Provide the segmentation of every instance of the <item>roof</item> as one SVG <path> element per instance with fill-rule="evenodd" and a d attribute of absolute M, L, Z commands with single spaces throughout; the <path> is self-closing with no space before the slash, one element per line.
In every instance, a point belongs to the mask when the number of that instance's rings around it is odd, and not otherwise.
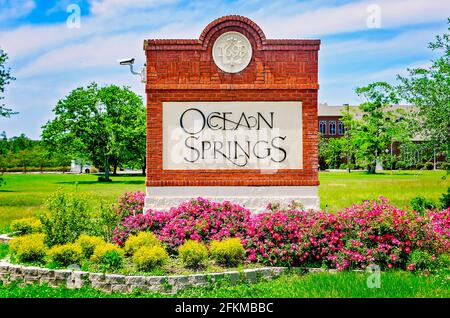
<path fill-rule="evenodd" d="M 340 106 L 329 105 L 326 103 L 320 103 L 318 106 L 318 116 L 342 116 L 342 110 L 345 110 L 348 106 L 351 111 L 352 112 L 356 114 L 357 117 L 360 112 L 359 107 L 358 105 L 338 105 Z M 415 105 L 392 105 L 391 107 L 390 105 L 390 110 L 398 110 L 400 109 L 409 112 L 415 109 Z"/>
<path fill-rule="evenodd" d="M 320 103 L 318 106 L 318 116 L 321 117 L 330 116 L 330 117 L 334 116 L 338 117 L 342 116 L 342 111 L 348 107 L 355 116 L 356 117 L 361 117 L 361 113 L 359 109 L 359 106 L 355 105 L 345 105 L 333 106 L 326 103 Z M 391 105 L 389 110 L 403 110 L 406 112 L 410 112 L 415 110 L 416 105 Z M 412 141 L 423 141 L 424 137 L 417 134 L 412 137 Z"/>

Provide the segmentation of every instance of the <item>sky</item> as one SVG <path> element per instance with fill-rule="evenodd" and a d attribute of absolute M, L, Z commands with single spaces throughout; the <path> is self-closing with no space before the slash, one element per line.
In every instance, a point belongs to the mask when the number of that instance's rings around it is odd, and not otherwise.
<path fill-rule="evenodd" d="M 355 88 L 377 81 L 387 81 L 393 83 L 397 74 L 406 74 L 407 68 L 428 66 L 435 55 L 426 45 L 437 35 L 447 31 L 447 18 L 450 14 L 450 0 L 339 0 L 275 1 L 246 0 L 228 1 L 206 0 L 194 1 L 160 0 L 61 0 L 57 1 L 39 0 L 0 0 L 0 48 L 9 54 L 8 66 L 16 80 L 6 87 L 4 104 L 20 113 L 9 118 L 0 118 L 0 131 L 6 131 L 8 138 L 23 133 L 34 139 L 40 139 L 41 126 L 54 117 L 52 111 L 58 100 L 64 98 L 75 88 L 86 85 L 94 81 L 102 85 L 115 84 L 128 86 L 140 96 L 145 96 L 144 84 L 125 67 L 117 65 L 117 59 L 132 57 L 136 58 L 136 66 L 140 67 L 144 62 L 143 40 L 154 38 L 183 38 L 196 39 L 208 23 L 221 16 L 231 14 L 243 15 L 251 19 L 261 27 L 268 39 L 290 38 L 295 39 L 322 39 L 319 55 L 319 102 L 331 105 L 358 104 L 360 100 L 355 93 Z"/>

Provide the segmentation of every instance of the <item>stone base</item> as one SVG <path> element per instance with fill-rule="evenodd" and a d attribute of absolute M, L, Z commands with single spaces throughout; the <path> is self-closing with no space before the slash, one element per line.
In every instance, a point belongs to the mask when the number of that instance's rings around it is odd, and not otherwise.
<path fill-rule="evenodd" d="M 171 207 L 175 207 L 182 202 L 187 201 L 193 198 L 202 197 L 214 201 L 221 202 L 227 200 L 242 205 L 249 209 L 254 213 L 264 212 L 268 203 L 279 203 L 285 205 L 289 204 L 294 200 L 303 204 L 306 209 L 320 210 L 320 204 L 317 186 L 265 186 L 261 187 L 245 186 L 217 186 L 213 187 L 207 186 L 200 186 L 198 187 L 147 187 L 146 191 L 145 208 L 144 212 L 149 209 L 156 210 L 166 210 Z"/>

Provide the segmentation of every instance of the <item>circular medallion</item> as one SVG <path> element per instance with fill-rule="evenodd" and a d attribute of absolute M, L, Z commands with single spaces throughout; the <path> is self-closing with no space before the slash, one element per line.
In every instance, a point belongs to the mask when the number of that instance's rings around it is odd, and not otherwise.
<path fill-rule="evenodd" d="M 247 67 L 251 60 L 252 56 L 252 47 L 248 39 L 242 34 L 238 32 L 226 32 L 217 38 L 213 46 L 213 51 L 212 53 L 215 64 L 223 71 L 229 73 L 238 73 Z"/>

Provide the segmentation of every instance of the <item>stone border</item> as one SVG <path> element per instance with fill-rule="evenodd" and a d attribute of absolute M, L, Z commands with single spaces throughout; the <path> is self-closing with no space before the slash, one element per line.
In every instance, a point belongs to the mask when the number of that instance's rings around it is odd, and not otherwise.
<path fill-rule="evenodd" d="M 9 234 L 0 234 L 0 244 L 8 244 L 10 240 L 11 241 L 13 238 L 11 237 L 7 235 Z"/>
<path fill-rule="evenodd" d="M 249 283 L 255 283 L 262 280 L 276 278 L 289 269 L 282 267 L 269 267 L 250 269 L 245 269 L 242 271 L 230 271 L 219 273 L 213 273 L 170 276 L 132 276 L 113 274 L 95 273 L 73 270 L 56 270 L 12 264 L 5 261 L 0 261 L 0 281 L 7 285 L 13 282 L 17 282 L 27 284 L 47 284 L 52 287 L 57 287 L 62 286 L 71 289 L 78 289 L 84 286 L 89 286 L 95 289 L 105 292 L 112 292 L 127 293 L 137 290 L 148 292 L 173 293 L 189 287 L 200 286 L 204 286 L 214 282 L 228 281 L 232 284 L 236 284 L 240 282 Z"/>
<path fill-rule="evenodd" d="M 129 293 L 135 290 L 146 292 L 175 293 L 186 288 L 200 286 L 205 286 L 211 283 L 226 281 L 233 285 L 240 283 L 256 283 L 263 280 L 269 280 L 277 277 L 284 273 L 291 272 L 297 273 L 312 272 L 320 272 L 337 273 L 337 269 L 312 268 L 296 267 L 292 268 L 282 267 L 266 267 L 250 269 L 245 269 L 241 271 L 229 271 L 217 273 L 165 276 L 141 276 L 135 275 L 131 276 L 116 274 L 94 273 L 69 269 L 65 270 L 57 270 L 37 267 L 12 264 L 4 260 L 0 260 L 0 282 L 6 285 L 15 282 L 27 284 L 47 284 L 52 287 L 58 287 L 62 286 L 71 289 L 79 289 L 86 285 L 101 291 L 108 292 Z M 0 243 L 8 243 L 12 238 L 5 234 L 0 236 Z"/>

